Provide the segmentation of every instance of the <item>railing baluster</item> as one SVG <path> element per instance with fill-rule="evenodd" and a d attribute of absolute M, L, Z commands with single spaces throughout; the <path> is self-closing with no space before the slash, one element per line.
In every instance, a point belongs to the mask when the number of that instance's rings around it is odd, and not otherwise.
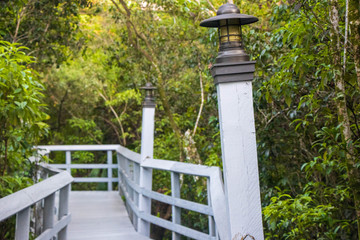
<path fill-rule="evenodd" d="M 16 225 L 15 236 L 15 240 L 27 240 L 29 239 L 30 217 L 30 207 L 28 207 L 23 210 L 17 213 L 16 218 Z"/>
<path fill-rule="evenodd" d="M 66 171 L 70 173 L 71 175 L 71 153 L 70 151 L 66 151 Z"/>
<path fill-rule="evenodd" d="M 116 153 L 117 162 L 118 170 L 117 168 L 118 174 L 118 189 L 120 196 L 123 196 L 124 195 L 121 189 L 121 185 L 123 184 L 122 181 L 122 176 L 121 172 L 122 168 L 122 164 L 121 164 L 122 162 L 121 157 L 119 153 Z"/>
<path fill-rule="evenodd" d="M 125 170 L 125 174 L 124 178 L 126 178 L 131 179 L 130 160 L 124 157 L 124 161 L 125 167 L 124 165 Z M 128 183 L 125 180 L 125 190 L 127 193 L 131 201 L 132 199 L 133 201 L 132 194 L 132 190 Z M 126 206 L 128 210 L 129 217 L 133 224 L 133 212 L 127 200 L 126 202 Z"/>
<path fill-rule="evenodd" d="M 44 199 L 44 208 L 43 219 L 44 223 L 43 224 L 43 230 L 49 229 L 53 227 L 54 225 L 54 216 L 55 198 L 55 192 Z"/>
<path fill-rule="evenodd" d="M 70 184 L 60 190 L 59 197 L 59 211 L 58 220 L 61 220 L 61 218 L 69 214 L 69 209 L 68 211 L 69 200 Z M 66 240 L 67 238 L 67 226 L 65 226 L 58 234 L 58 240 Z"/>
<path fill-rule="evenodd" d="M 134 181 L 134 162 L 133 162 L 129 159 L 128 158 L 129 176 L 130 180 L 133 181 Z M 130 199 L 131 197 L 132 202 L 134 202 L 135 196 L 134 197 L 134 192 L 135 192 L 133 188 L 129 185 Z M 136 216 L 133 210 L 133 209 L 129 208 L 131 209 L 132 221 L 132 222 L 135 227 L 135 220 Z"/>
<path fill-rule="evenodd" d="M 216 236 L 216 229 L 215 222 L 213 216 L 210 216 L 209 214 L 208 218 L 209 230 L 209 235 L 212 236 Z M 208 206 L 212 207 L 211 202 L 210 184 L 210 178 L 207 178 L 207 196 Z"/>
<path fill-rule="evenodd" d="M 133 180 L 136 185 L 139 185 L 140 173 L 140 167 L 138 163 L 133 162 L 133 170 L 134 168 Z M 138 210 L 139 208 L 139 193 L 134 190 L 133 193 L 134 203 Z M 137 231 L 138 228 L 138 219 L 134 211 L 133 216 L 134 222 L 134 226 Z"/>
<path fill-rule="evenodd" d="M 120 187 L 121 191 L 122 196 L 125 196 L 126 186 L 125 178 L 124 174 L 125 170 L 125 158 L 123 156 L 119 155 L 120 165 L 120 170 L 119 168 L 120 172 L 119 170 L 120 177 L 119 181 L 121 181 L 122 188 L 121 189 Z"/>
<path fill-rule="evenodd" d="M 108 167 L 107 171 L 108 181 L 108 191 L 112 191 L 112 151 L 110 150 L 111 151 L 107 151 L 107 161 Z"/>
<path fill-rule="evenodd" d="M 171 172 L 171 194 L 173 198 L 180 198 L 180 175 L 179 173 Z M 172 221 L 173 223 L 181 225 L 181 208 L 177 207 L 173 205 L 172 208 Z M 172 239 L 175 240 L 180 240 L 181 236 L 181 235 L 175 232 L 173 232 L 172 235 Z"/>
<path fill-rule="evenodd" d="M 124 160 L 125 166 L 125 174 L 126 174 L 125 178 L 129 178 L 131 177 L 130 174 L 129 165 L 129 161 L 126 157 Z M 126 190 L 129 194 L 129 196 L 131 195 L 131 191 L 127 183 L 125 181 L 125 186 Z"/>

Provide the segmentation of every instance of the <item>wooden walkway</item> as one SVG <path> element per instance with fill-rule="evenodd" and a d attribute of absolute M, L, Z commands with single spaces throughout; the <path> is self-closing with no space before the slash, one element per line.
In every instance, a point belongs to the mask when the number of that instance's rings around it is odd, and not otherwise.
<path fill-rule="evenodd" d="M 147 238 L 137 233 L 131 223 L 123 202 L 117 192 L 97 191 L 72 191 L 70 194 L 70 198 L 69 209 L 72 215 L 72 219 L 68 229 L 68 239 L 71 240 L 146 240 Z"/>

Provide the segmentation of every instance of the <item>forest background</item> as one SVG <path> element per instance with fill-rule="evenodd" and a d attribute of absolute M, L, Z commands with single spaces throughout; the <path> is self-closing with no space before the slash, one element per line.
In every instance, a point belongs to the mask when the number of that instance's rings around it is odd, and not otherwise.
<path fill-rule="evenodd" d="M 221 166 L 221 155 L 216 92 L 209 69 L 217 56 L 218 42 L 216 31 L 199 27 L 200 21 L 215 15 L 217 8 L 225 2 L 214 0 L 132 0 L 82 0 L 9 0 L 0 2 L 0 198 L 32 184 L 33 165 L 27 160 L 32 153 L 32 146 L 38 144 L 120 144 L 138 152 L 140 148 L 142 92 L 138 89 L 148 81 L 157 87 L 157 99 L 154 156 L 158 158 L 216 166 Z M 243 28 L 243 39 L 246 50 L 257 63 L 253 85 L 264 226 L 266 239 L 359 239 L 360 233 L 359 119 L 360 115 L 360 6 L 359 0 L 291 0 L 287 1 L 259 0 L 234 0 L 242 13 L 253 15 L 259 18 L 259 22 Z M 163 175 L 157 174 L 154 188 L 158 191 L 168 193 Z M 198 181 L 193 197 L 202 200 L 204 188 Z M 9 239 L 8 225 L 1 224 L 0 239 Z M 201 229 L 206 227 L 190 217 L 189 224 Z M 83 156 L 84 161 L 93 161 L 93 155 Z M 157 238 L 166 238 L 166 233 L 162 232 Z"/>

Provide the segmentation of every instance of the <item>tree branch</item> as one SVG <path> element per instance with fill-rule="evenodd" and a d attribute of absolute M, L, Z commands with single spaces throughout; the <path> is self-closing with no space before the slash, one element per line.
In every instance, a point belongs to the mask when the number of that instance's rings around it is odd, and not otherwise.
<path fill-rule="evenodd" d="M 209 1 L 211 0 L 206 0 L 206 1 L 210 7 L 212 11 L 216 13 L 217 11 L 213 4 Z"/>
<path fill-rule="evenodd" d="M 193 131 L 193 134 L 191 135 L 195 136 L 198 124 L 202 113 L 204 102 L 204 92 L 203 87 L 202 74 L 201 67 L 200 58 L 198 55 L 198 62 L 199 78 L 201 94 L 201 102 L 199 110 L 196 121 Z"/>
<path fill-rule="evenodd" d="M 349 11 L 349 0 L 346 0 L 346 4 L 345 17 L 345 31 L 344 48 L 343 65 L 343 71 L 345 76 L 346 70 L 346 57 L 347 49 L 348 33 L 348 29 L 349 15 L 348 17 Z"/>
<path fill-rule="evenodd" d="M 119 116 L 118 115 L 115 110 L 111 105 L 108 105 L 111 111 L 114 115 L 120 127 L 122 135 L 123 145 L 124 146 L 126 146 L 126 139 L 124 129 Z M 100 91 L 99 94 L 102 97 L 106 103 L 108 100 Z"/>
<path fill-rule="evenodd" d="M 20 14 L 18 14 L 16 27 L 12 42 L 15 43 L 17 41 L 17 37 L 20 26 L 21 21 L 22 19 L 25 14 L 25 12 L 26 6 L 22 8 Z"/>
<path fill-rule="evenodd" d="M 121 143 L 121 138 L 120 134 L 117 129 L 117 128 L 111 121 L 104 117 L 100 116 L 97 117 L 99 117 L 111 126 L 115 132 L 115 133 L 117 136 L 119 143 L 120 145 Z"/>

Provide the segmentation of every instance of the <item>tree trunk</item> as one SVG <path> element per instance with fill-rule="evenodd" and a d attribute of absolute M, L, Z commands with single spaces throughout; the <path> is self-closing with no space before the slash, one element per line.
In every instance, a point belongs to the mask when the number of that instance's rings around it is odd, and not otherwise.
<path fill-rule="evenodd" d="M 352 143 L 351 125 L 348 113 L 346 102 L 346 94 L 345 81 L 344 79 L 346 72 L 341 71 L 342 69 L 341 57 L 340 48 L 340 38 L 338 4 L 337 0 L 332 0 L 330 8 L 330 21 L 332 25 L 331 37 L 334 56 L 334 67 L 336 71 L 335 81 L 335 85 L 337 96 L 336 101 L 338 112 L 338 121 L 341 125 L 342 138 L 346 145 L 347 152 L 346 159 L 347 172 L 349 185 L 353 192 L 353 198 L 357 221 L 358 235 L 359 240 L 360 238 L 360 176 L 358 168 L 356 166 L 356 161 L 355 152 Z M 350 21 L 350 26 L 353 27 L 354 21 Z M 357 23 L 357 30 L 360 25 L 359 23 Z M 360 20 L 358 18 L 355 22 L 359 22 Z M 355 43 L 354 47 L 359 44 L 360 43 Z M 355 50 L 359 52 L 359 47 Z M 358 56 L 354 58 L 360 58 Z M 359 2 L 357 4 L 359 7 Z"/>
<path fill-rule="evenodd" d="M 358 0 L 350 0 L 349 5 L 349 12 L 350 32 L 350 42 L 351 42 L 354 59 L 355 67 L 357 78 L 358 87 L 360 88 L 360 1 Z"/>

